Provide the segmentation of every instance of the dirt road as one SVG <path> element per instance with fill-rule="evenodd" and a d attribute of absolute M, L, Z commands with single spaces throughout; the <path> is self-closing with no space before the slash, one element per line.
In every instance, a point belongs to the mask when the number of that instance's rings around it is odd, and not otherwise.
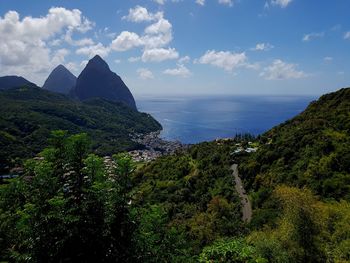
<path fill-rule="evenodd" d="M 236 190 L 240 197 L 242 206 L 242 215 L 243 213 L 242 220 L 245 222 L 250 222 L 252 217 L 252 208 L 251 203 L 246 193 L 241 180 L 238 173 L 238 166 L 237 164 L 233 164 L 231 167 L 233 176 L 234 177 L 235 187 Z"/>

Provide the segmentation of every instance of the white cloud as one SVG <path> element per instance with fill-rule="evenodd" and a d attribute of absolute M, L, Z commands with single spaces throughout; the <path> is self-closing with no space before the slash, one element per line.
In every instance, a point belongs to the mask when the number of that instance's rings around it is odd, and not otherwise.
<path fill-rule="evenodd" d="M 131 63 L 133 63 L 141 60 L 141 57 L 130 57 L 129 59 L 128 57 L 128 61 Z"/>
<path fill-rule="evenodd" d="M 140 78 L 145 80 L 148 79 L 154 79 L 154 75 L 153 74 L 149 69 L 145 68 L 141 68 L 137 70 L 137 72 Z"/>
<path fill-rule="evenodd" d="M 326 58 L 325 56 L 323 60 L 326 62 L 330 62 L 333 61 L 333 57 L 331 57 L 327 56 Z"/>
<path fill-rule="evenodd" d="M 196 4 L 203 6 L 205 5 L 205 0 L 196 0 L 196 2 L 195 0 Z"/>
<path fill-rule="evenodd" d="M 145 34 L 142 36 L 140 36 L 134 32 L 124 31 L 115 39 L 112 41 L 111 48 L 117 51 L 126 51 L 133 48 L 143 46 L 147 49 L 163 47 L 169 44 L 172 40 L 172 26 L 168 20 L 162 18 L 154 24 L 152 24 L 145 29 Z"/>
<path fill-rule="evenodd" d="M 247 58 L 244 52 L 242 53 L 235 53 L 227 51 L 221 51 L 217 52 L 214 50 L 208 50 L 197 62 L 201 64 L 209 64 L 223 69 L 230 72 L 239 67 L 245 66 L 247 65 L 246 60 L 247 62 Z"/>
<path fill-rule="evenodd" d="M 80 68 L 79 67 L 75 62 L 67 62 L 69 63 L 65 63 L 65 67 L 70 71 L 74 73 L 78 72 Z"/>
<path fill-rule="evenodd" d="M 81 69 L 82 68 L 85 68 L 88 63 L 88 60 L 83 60 L 80 64 Z"/>
<path fill-rule="evenodd" d="M 91 58 L 94 57 L 96 55 L 100 55 L 101 57 L 105 57 L 109 54 L 110 50 L 110 47 L 107 47 L 102 44 L 103 43 L 98 43 L 95 45 L 93 45 L 80 48 L 77 51 L 76 49 L 76 54 L 89 56 L 87 57 Z"/>
<path fill-rule="evenodd" d="M 280 8 L 285 8 L 294 0 L 271 0 L 271 4 L 277 6 L 282 7 Z"/>
<path fill-rule="evenodd" d="M 298 79 L 307 77 L 307 73 L 306 75 L 303 71 L 300 71 L 296 69 L 297 65 L 293 64 L 289 64 L 284 62 L 278 59 L 273 61 L 272 65 L 269 66 L 264 69 L 260 74 L 261 77 L 263 77 L 268 80 L 273 80 L 294 79 Z"/>
<path fill-rule="evenodd" d="M 152 0 L 155 2 L 161 5 L 164 5 L 165 1 L 166 0 Z"/>
<path fill-rule="evenodd" d="M 19 14 L 15 11 L 10 11 L 5 14 L 4 17 L 0 17 L 0 34 L 1 38 L 0 47 L 0 62 L 1 74 L 14 74 L 21 75 L 33 81 L 42 81 L 45 74 L 54 67 L 57 62 L 63 62 L 65 54 L 62 50 L 58 51 L 52 50 L 52 48 L 61 44 L 60 38 L 64 36 L 67 32 L 72 32 L 77 31 L 83 33 L 92 28 L 93 23 L 84 17 L 79 9 L 74 9 L 71 10 L 60 7 L 54 7 L 49 9 L 47 15 L 40 17 L 32 17 L 28 16 L 21 19 Z"/>
<path fill-rule="evenodd" d="M 188 68 L 181 64 L 179 64 L 178 63 L 177 68 L 171 69 L 167 69 L 163 71 L 163 75 L 164 74 L 175 76 L 185 77 L 189 77 L 191 74 L 190 70 Z"/>
<path fill-rule="evenodd" d="M 314 33 L 305 34 L 303 38 L 302 39 L 303 42 L 308 42 L 312 40 L 317 38 L 321 38 L 324 37 L 325 33 L 324 35 L 324 32 L 318 33 L 312 32 Z"/>
<path fill-rule="evenodd" d="M 350 39 L 350 31 L 349 31 L 344 34 L 344 39 Z"/>
<path fill-rule="evenodd" d="M 157 22 L 149 26 L 145 29 L 145 33 L 148 34 L 153 34 L 151 35 L 158 34 L 166 34 L 170 31 L 172 30 L 172 26 L 169 21 L 163 18 L 160 18 Z"/>
<path fill-rule="evenodd" d="M 160 19 L 162 16 L 163 18 L 163 13 L 161 12 L 155 13 L 151 13 L 145 8 L 141 6 L 137 6 L 134 8 L 130 8 L 129 10 L 129 14 L 126 16 L 125 16 L 121 18 L 132 22 L 140 23 L 138 22 L 152 21 Z"/>
<path fill-rule="evenodd" d="M 62 39 L 56 39 L 52 40 L 49 42 L 48 43 L 49 46 L 54 46 L 52 47 L 58 46 L 62 44 Z"/>
<path fill-rule="evenodd" d="M 64 37 L 64 40 L 69 44 L 73 46 L 81 46 L 94 45 L 94 41 L 90 38 L 84 38 L 76 40 L 73 40 L 72 37 L 72 33 L 74 33 L 70 30 L 68 30 Z"/>
<path fill-rule="evenodd" d="M 274 49 L 274 46 L 268 43 L 259 43 L 253 48 L 252 49 L 252 50 L 257 51 L 267 51 L 272 49 L 273 47 Z"/>
<path fill-rule="evenodd" d="M 148 12 L 146 8 L 138 6 L 133 9 L 130 9 L 129 14 L 127 17 L 128 20 L 137 21 L 151 21 L 155 20 L 155 22 L 145 28 L 143 35 L 139 35 L 133 32 L 123 31 L 117 38 L 112 41 L 111 48 L 117 51 L 126 51 L 132 48 L 142 46 L 146 49 L 151 49 L 164 47 L 168 45 L 173 39 L 172 32 L 172 25 L 168 20 L 163 17 L 163 13 L 159 12 L 156 14 L 152 14 Z M 134 10 L 144 10 L 142 11 L 136 11 Z"/>
<path fill-rule="evenodd" d="M 165 4 L 167 0 L 154 0 L 152 1 L 161 5 L 164 5 Z M 183 1 L 185 0 L 171 0 L 172 3 L 178 3 Z"/>
<path fill-rule="evenodd" d="M 52 63 L 53 65 L 57 65 L 61 64 L 65 61 L 65 57 L 71 52 L 69 50 L 62 48 L 64 49 L 59 49 L 54 52 L 53 54 Z"/>
<path fill-rule="evenodd" d="M 163 49 L 165 48 L 155 48 L 153 49 L 147 49 L 143 52 L 142 59 L 143 62 L 161 62 L 166 60 L 177 59 L 179 56 L 178 52 L 173 48 Z"/>
<path fill-rule="evenodd" d="M 125 51 L 131 49 L 135 47 L 141 46 L 143 43 L 139 36 L 136 33 L 127 31 L 123 31 L 117 38 L 112 41 L 111 46 L 112 49 L 118 51 Z"/>
<path fill-rule="evenodd" d="M 182 57 L 177 61 L 181 64 L 189 63 L 191 59 L 189 56 L 185 56 L 183 57 Z"/>
<path fill-rule="evenodd" d="M 218 0 L 219 3 L 225 5 L 227 5 L 231 7 L 233 6 L 233 0 Z"/>
<path fill-rule="evenodd" d="M 117 64 L 120 64 L 122 61 L 120 59 L 116 59 L 113 61 Z"/>
<path fill-rule="evenodd" d="M 142 38 L 143 43 L 146 47 L 147 48 L 152 48 L 163 47 L 170 43 L 172 40 L 172 27 L 171 23 L 167 20 L 163 18 L 160 18 L 159 20 L 145 29 L 145 34 Z"/>
<path fill-rule="evenodd" d="M 172 40 L 172 34 L 170 33 L 168 34 L 149 35 L 146 35 L 141 38 L 141 39 L 144 46 L 148 49 L 164 47 L 168 45 Z"/>

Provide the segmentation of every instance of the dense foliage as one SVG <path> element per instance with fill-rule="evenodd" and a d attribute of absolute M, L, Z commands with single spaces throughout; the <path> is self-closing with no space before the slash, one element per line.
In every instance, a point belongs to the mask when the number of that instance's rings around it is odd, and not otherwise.
<path fill-rule="evenodd" d="M 45 146 L 51 130 L 62 129 L 73 133 L 86 132 L 93 140 L 93 148 L 97 154 L 109 154 L 123 150 L 133 149 L 140 146 L 130 139 L 130 134 L 155 131 L 161 128 L 160 124 L 149 115 L 135 111 L 121 104 L 100 99 L 95 99 L 83 102 L 74 101 L 65 96 L 37 88 L 22 87 L 3 91 L 0 92 L 0 172 L 3 172 L 6 166 L 11 165 L 15 162 L 14 158 L 19 158 L 30 157 L 42 150 Z"/>
<path fill-rule="evenodd" d="M 274 205 L 269 198 L 273 190 L 277 185 L 282 184 L 299 187 L 307 186 L 315 194 L 320 196 L 324 199 L 345 200 L 350 201 L 350 88 L 322 96 L 318 101 L 314 102 L 301 114 L 283 124 L 272 129 L 260 137 L 261 146 L 258 152 L 240 161 L 240 170 L 247 187 L 251 190 L 255 208 L 259 210 L 255 214 L 260 213 L 262 222 L 266 220 L 265 216 L 271 216 Z"/>
<path fill-rule="evenodd" d="M 312 103 L 306 111 L 293 119 L 271 130 L 255 141 L 250 136 L 242 136 L 233 140 L 225 140 L 195 145 L 174 155 L 160 157 L 152 162 L 135 166 L 126 154 L 115 155 L 112 161 L 104 161 L 96 155 L 89 153 L 89 139 L 84 133 L 69 137 L 62 131 L 53 132 L 50 141 L 50 147 L 41 152 L 41 158 L 25 162 L 25 175 L 0 186 L 0 260 L 14 262 L 198 262 L 313 263 L 350 263 L 349 147 L 350 109 L 350 89 L 345 89 L 324 96 L 317 102 Z M 252 221 L 247 225 L 241 221 L 241 203 L 235 189 L 230 165 L 234 162 L 240 165 L 239 173 L 243 180 L 254 208 Z M 257 153 L 246 153 L 246 147 L 258 147 Z"/>
<path fill-rule="evenodd" d="M 269 261 L 259 256 L 255 247 L 250 245 L 243 239 L 222 239 L 224 240 L 219 240 L 215 242 L 211 245 L 204 248 L 199 258 L 199 262 L 204 263 L 225 263 L 229 262 L 242 263 L 250 262 L 261 263 L 265 263 Z"/>
<path fill-rule="evenodd" d="M 284 186 L 278 186 L 273 192 L 273 199 L 275 200 L 280 212 L 275 222 L 269 222 L 264 227 L 252 232 L 246 239 L 249 244 L 253 246 L 258 254 L 270 262 L 282 263 L 306 262 L 310 262 L 314 263 L 319 262 L 350 262 L 350 203 L 344 201 L 338 202 L 334 201 L 330 202 L 324 202 L 319 200 L 310 190 Z"/>
<path fill-rule="evenodd" d="M 250 241 L 259 248 L 263 256 L 273 262 L 350 262 L 350 239 L 348 218 L 349 220 L 350 180 L 350 88 L 322 96 L 318 101 L 312 103 L 304 112 L 292 119 L 270 130 L 259 138 L 259 151 L 250 155 L 239 157 L 241 175 L 248 190 L 253 203 L 254 213 L 251 228 L 256 230 L 250 237 Z"/>
<path fill-rule="evenodd" d="M 156 223 L 156 228 L 145 232 L 150 235 L 159 235 L 157 241 L 170 239 L 169 246 L 166 251 L 168 259 L 172 262 L 188 262 L 199 254 L 202 248 L 219 238 L 243 235 L 246 231 L 241 220 L 240 201 L 234 189 L 232 172 L 229 168 L 230 158 L 229 152 L 232 147 L 228 144 L 212 142 L 199 144 L 192 147 L 187 152 L 171 156 L 162 157 L 151 163 L 146 165 L 133 176 L 134 187 L 133 192 L 134 202 L 148 213 L 157 211 L 163 215 Z M 147 239 L 147 245 L 141 249 L 146 250 L 151 257 L 142 260 L 146 262 L 168 262 L 167 260 L 159 261 L 154 257 L 160 249 L 165 253 L 161 247 L 165 244 L 154 242 L 149 244 Z M 185 259 L 179 260 L 185 255 Z M 174 241 L 174 238 L 181 238 Z"/>
<path fill-rule="evenodd" d="M 129 175 L 134 168 L 130 158 L 122 154 L 116 155 L 110 166 L 106 166 L 101 158 L 93 154 L 89 154 L 90 143 L 86 134 L 79 134 L 68 137 L 64 131 L 55 131 L 51 140 L 51 147 L 47 148 L 40 154 L 43 158 L 32 160 L 28 160 L 25 164 L 25 176 L 13 180 L 8 184 L 1 185 L 0 192 L 0 261 L 23 262 L 123 262 L 132 258 L 131 248 L 132 234 L 135 226 L 131 218 L 129 202 Z"/>

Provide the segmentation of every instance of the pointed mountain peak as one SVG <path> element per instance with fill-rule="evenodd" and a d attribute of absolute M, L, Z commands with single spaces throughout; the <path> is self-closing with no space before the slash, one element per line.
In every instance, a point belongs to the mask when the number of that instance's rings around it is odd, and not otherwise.
<path fill-rule="evenodd" d="M 53 70 L 59 69 L 63 69 L 68 70 L 64 65 L 60 64 Z"/>
<path fill-rule="evenodd" d="M 45 82 L 43 86 L 43 88 L 51 91 L 66 94 L 68 94 L 70 91 L 75 85 L 76 81 L 76 77 L 64 66 L 60 64 L 52 71 Z"/>
<path fill-rule="evenodd" d="M 104 61 L 100 55 L 96 55 L 91 59 L 89 60 L 93 61 Z"/>
<path fill-rule="evenodd" d="M 99 55 L 95 55 L 92 59 L 90 59 L 87 65 L 87 67 L 92 67 L 102 70 L 110 70 L 108 65 L 106 61 L 102 59 Z"/>
<path fill-rule="evenodd" d="M 61 64 L 59 65 L 55 68 L 54 68 L 52 72 L 70 72 L 68 73 L 73 74 L 63 65 Z"/>
<path fill-rule="evenodd" d="M 73 95 L 82 100 L 93 98 L 102 98 L 113 101 L 120 102 L 125 104 L 131 108 L 137 110 L 135 102 L 133 96 L 128 88 L 119 76 L 115 73 L 111 71 L 108 65 L 100 56 L 97 55 L 91 59 L 78 77 L 75 88 L 72 93 Z"/>

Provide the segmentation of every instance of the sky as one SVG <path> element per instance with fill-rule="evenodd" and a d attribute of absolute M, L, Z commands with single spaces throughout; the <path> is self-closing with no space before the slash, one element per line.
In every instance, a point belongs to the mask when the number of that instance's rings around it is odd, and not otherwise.
<path fill-rule="evenodd" d="M 104 0 L 100 1 L 82 0 L 37 0 L 33 1 L 17 0 L 0 0 L 0 75 L 20 75 L 41 86 L 53 68 L 60 64 L 64 65 L 74 74 L 78 76 L 90 58 L 97 54 L 103 57 L 113 71 L 120 75 L 129 88 L 134 94 L 201 95 L 213 94 L 298 95 L 319 95 L 345 87 L 350 86 L 350 0 L 163 0 Z"/>

